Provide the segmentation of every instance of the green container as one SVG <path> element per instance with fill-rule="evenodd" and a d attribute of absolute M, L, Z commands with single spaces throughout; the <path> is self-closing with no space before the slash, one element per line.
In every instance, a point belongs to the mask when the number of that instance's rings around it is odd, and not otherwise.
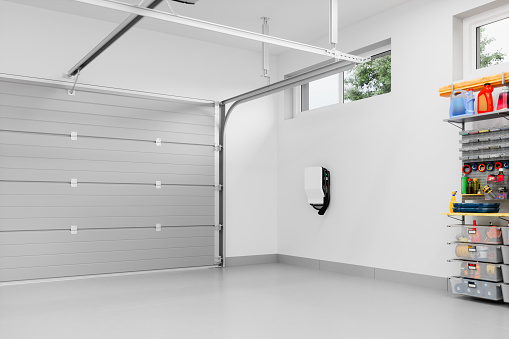
<path fill-rule="evenodd" d="M 468 177 L 462 177 L 461 180 L 461 194 L 467 194 L 468 182 Z"/>

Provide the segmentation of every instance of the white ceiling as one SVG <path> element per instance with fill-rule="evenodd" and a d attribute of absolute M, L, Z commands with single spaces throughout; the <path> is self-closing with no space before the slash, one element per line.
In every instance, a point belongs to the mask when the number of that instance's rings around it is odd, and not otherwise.
<path fill-rule="evenodd" d="M 173 9 L 177 14 L 256 32 L 261 32 L 262 16 L 269 17 L 270 35 L 304 43 L 309 43 L 328 34 L 328 16 L 329 0 L 201 0 L 195 5 L 188 5 L 171 1 Z M 260 43 L 161 21 L 145 18 L 137 24 L 137 27 L 190 38 L 254 50 L 261 50 Z M 69 0 L 6 0 L 12 2 L 87 17 L 118 23 L 122 22 L 129 14 L 110 10 Z M 339 21 L 340 27 L 346 27 L 411 0 L 339 0 Z M 285 48 L 271 46 L 271 54 L 280 54 L 289 50 Z M 155 9 L 163 11 L 170 10 L 164 1 Z M 141 0 L 120 0 L 125 3 L 139 4 Z"/>

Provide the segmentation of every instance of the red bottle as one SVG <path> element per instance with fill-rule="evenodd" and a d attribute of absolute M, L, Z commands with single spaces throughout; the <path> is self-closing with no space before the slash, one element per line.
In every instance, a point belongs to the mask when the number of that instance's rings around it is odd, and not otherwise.
<path fill-rule="evenodd" d="M 493 99 L 492 94 L 493 90 L 494 90 L 490 83 L 486 83 L 483 89 L 479 92 L 478 99 L 477 103 L 478 113 L 483 113 L 492 112 L 494 109 Z"/>
<path fill-rule="evenodd" d="M 497 110 L 508 109 L 509 107 L 509 86 L 504 86 L 504 87 L 499 95 Z"/>

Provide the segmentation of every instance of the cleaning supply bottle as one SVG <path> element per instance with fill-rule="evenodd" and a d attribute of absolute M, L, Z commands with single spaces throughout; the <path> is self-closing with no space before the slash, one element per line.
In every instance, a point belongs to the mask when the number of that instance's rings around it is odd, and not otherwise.
<path fill-rule="evenodd" d="M 480 189 L 480 183 L 477 178 L 473 178 L 473 194 L 481 194 Z"/>
<path fill-rule="evenodd" d="M 475 96 L 473 90 L 474 89 L 469 89 L 467 92 L 465 100 L 465 107 L 466 115 L 474 115 L 475 113 L 474 102 L 475 104 Z"/>
<path fill-rule="evenodd" d="M 461 194 L 467 194 L 468 182 L 468 177 L 465 177 L 465 176 L 461 178 Z"/>
<path fill-rule="evenodd" d="M 502 183 L 500 182 L 504 182 L 504 175 L 503 168 L 501 168 L 500 167 L 499 172 L 497 176 L 497 182 Z"/>
<path fill-rule="evenodd" d="M 507 85 L 503 87 L 501 92 L 499 95 L 498 99 L 497 110 L 509 109 L 509 85 Z"/>
<path fill-rule="evenodd" d="M 471 241 L 475 243 L 480 243 L 481 241 L 481 239 L 480 232 L 478 232 L 476 226 L 477 226 L 476 221 L 477 220 L 473 220 L 473 231 L 475 231 L 475 234 L 473 234 L 472 239 Z"/>
<path fill-rule="evenodd" d="M 494 109 L 492 93 L 494 89 L 493 88 L 490 83 L 486 83 L 483 89 L 479 92 L 478 99 L 478 114 L 483 113 L 492 112 Z"/>
<path fill-rule="evenodd" d="M 471 178 L 468 178 L 467 194 L 473 194 L 473 189 L 472 182 L 473 182 Z"/>
<path fill-rule="evenodd" d="M 454 205 L 452 204 L 456 203 L 456 199 L 455 198 L 457 191 L 453 191 L 452 193 L 452 197 L 450 203 L 450 213 L 453 213 Z"/>
<path fill-rule="evenodd" d="M 450 104 L 449 117 L 452 118 L 466 115 L 466 106 L 465 106 L 467 99 L 467 95 L 466 91 L 462 90 L 455 90 L 455 91 L 451 93 L 450 100 Z"/>

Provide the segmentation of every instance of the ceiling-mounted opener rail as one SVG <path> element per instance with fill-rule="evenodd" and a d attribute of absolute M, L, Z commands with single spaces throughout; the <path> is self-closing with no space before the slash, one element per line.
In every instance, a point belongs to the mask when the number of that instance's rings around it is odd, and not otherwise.
<path fill-rule="evenodd" d="M 132 14 L 125 20 L 106 37 L 84 57 L 74 66 L 68 71 L 67 76 L 72 77 L 76 75 L 79 71 L 83 69 L 103 52 L 137 23 L 144 17 L 141 15 Z M 149 0 L 145 6 L 145 8 L 151 9 L 154 8 L 164 0 Z M 139 4 L 142 5 L 143 1 Z"/>
<path fill-rule="evenodd" d="M 77 64 L 69 72 L 70 77 L 77 73 L 77 69 L 82 69 L 99 55 L 103 51 L 143 17 L 147 17 L 216 32 L 284 47 L 321 55 L 327 57 L 358 63 L 364 63 L 370 61 L 369 57 L 365 58 L 345 53 L 332 49 L 318 47 L 258 33 L 187 17 L 176 14 L 172 14 L 152 9 L 163 0 L 155 0 L 151 2 L 145 7 L 127 4 L 118 1 L 110 0 L 73 0 L 75 1 L 101 7 L 124 12 L 131 13 L 132 15 Z M 337 0 L 330 0 L 332 1 L 337 3 Z M 136 21 L 131 24 L 130 21 Z"/>

